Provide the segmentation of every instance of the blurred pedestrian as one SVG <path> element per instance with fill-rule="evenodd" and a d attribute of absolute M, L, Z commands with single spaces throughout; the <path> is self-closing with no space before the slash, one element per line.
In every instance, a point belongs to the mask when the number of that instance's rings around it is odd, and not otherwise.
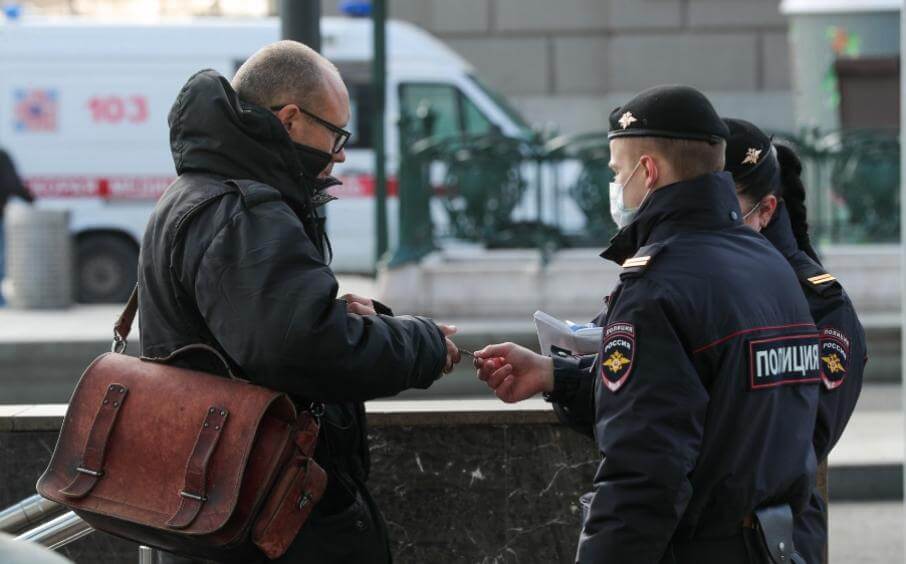
<path fill-rule="evenodd" d="M 3 218 L 6 205 L 10 197 L 18 197 L 29 203 L 33 203 L 34 197 L 19 177 L 12 160 L 7 153 L 0 147 L 0 307 L 6 303 L 2 293 L 2 282 L 5 276 L 5 231 Z"/>

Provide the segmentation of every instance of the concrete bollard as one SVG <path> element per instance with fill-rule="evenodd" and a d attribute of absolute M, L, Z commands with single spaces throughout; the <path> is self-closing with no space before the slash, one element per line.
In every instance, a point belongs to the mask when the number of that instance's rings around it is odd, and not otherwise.
<path fill-rule="evenodd" d="M 7 208 L 4 221 L 6 252 L 6 270 L 2 288 L 4 296 L 11 307 L 19 309 L 44 309 L 69 307 L 73 300 L 73 260 L 69 227 L 69 212 L 64 210 L 38 209 L 22 205 L 12 205 Z"/>

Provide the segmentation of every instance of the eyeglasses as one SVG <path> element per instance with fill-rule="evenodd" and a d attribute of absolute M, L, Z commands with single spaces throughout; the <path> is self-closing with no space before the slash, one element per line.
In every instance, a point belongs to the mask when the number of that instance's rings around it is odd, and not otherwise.
<path fill-rule="evenodd" d="M 351 132 L 341 128 L 308 111 L 297 105 L 299 111 L 306 115 L 317 123 L 334 133 L 335 137 L 332 149 L 332 153 L 336 154 L 342 151 L 351 136 Z M 284 105 L 272 106 L 269 109 L 276 112 L 281 110 L 289 104 L 282 104 Z"/>

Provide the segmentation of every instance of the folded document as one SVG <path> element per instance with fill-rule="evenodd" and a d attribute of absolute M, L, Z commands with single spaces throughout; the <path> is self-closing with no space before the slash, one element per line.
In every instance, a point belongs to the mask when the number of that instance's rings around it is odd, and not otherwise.
<path fill-rule="evenodd" d="M 572 352 L 576 354 L 598 354 L 601 342 L 602 328 L 591 324 L 579 325 L 561 320 L 539 310 L 534 313 L 534 319 L 542 354 L 550 356 L 551 352 L 551 346 L 555 346 Z"/>

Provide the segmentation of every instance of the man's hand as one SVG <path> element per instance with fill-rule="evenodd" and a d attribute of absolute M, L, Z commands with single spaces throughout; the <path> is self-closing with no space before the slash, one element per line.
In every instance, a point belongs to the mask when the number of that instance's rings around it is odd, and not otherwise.
<path fill-rule="evenodd" d="M 453 335 L 457 332 L 457 328 L 455 326 L 442 324 L 437 324 L 445 336 L 447 352 L 447 358 L 443 373 L 447 374 L 452 371 L 453 367 L 461 361 L 461 355 L 457 347 L 450 338 Z"/>
<path fill-rule="evenodd" d="M 339 299 L 347 301 L 347 312 L 365 316 L 372 315 L 376 315 L 374 304 L 372 299 L 363 297 L 353 294 L 345 294 Z"/>
<path fill-rule="evenodd" d="M 479 379 L 485 381 L 499 399 L 507 403 L 515 403 L 529 398 L 539 393 L 553 391 L 553 361 L 548 357 L 539 355 L 524 347 L 511 343 L 503 343 L 488 346 L 481 350 L 475 352 L 474 366 L 476 367 Z"/>

